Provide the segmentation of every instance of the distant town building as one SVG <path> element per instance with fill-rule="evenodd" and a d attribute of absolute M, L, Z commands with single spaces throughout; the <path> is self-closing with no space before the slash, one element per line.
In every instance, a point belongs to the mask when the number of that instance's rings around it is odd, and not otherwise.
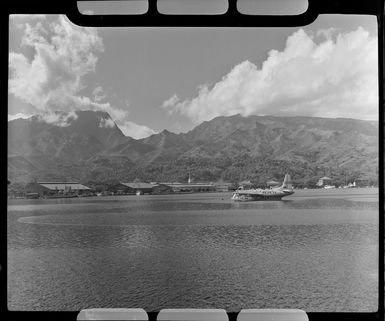
<path fill-rule="evenodd" d="M 226 182 L 218 182 L 214 185 L 216 186 L 216 191 L 219 192 L 224 192 L 233 191 L 237 189 L 238 187 L 238 185 L 234 183 Z"/>
<path fill-rule="evenodd" d="M 346 188 L 352 188 L 357 187 L 355 180 L 353 183 L 349 182 L 351 183 L 347 183 L 349 184 L 342 187 Z"/>
<path fill-rule="evenodd" d="M 57 197 L 74 196 L 88 194 L 92 192 L 92 189 L 84 185 L 77 182 L 31 182 L 25 187 L 26 195 L 33 195 L 37 197 Z"/>
<path fill-rule="evenodd" d="M 316 184 L 316 186 L 321 187 L 322 187 L 326 185 L 330 185 L 332 180 L 331 178 L 325 176 L 321 178 L 320 178 Z"/>
<path fill-rule="evenodd" d="M 227 185 L 220 184 L 222 185 L 216 185 L 216 191 L 219 192 L 228 192 L 229 190 L 229 186 Z"/>
<path fill-rule="evenodd" d="M 159 183 L 155 183 L 153 184 L 152 193 L 155 194 L 169 194 L 174 192 L 171 186 L 165 184 Z"/>
<path fill-rule="evenodd" d="M 116 189 L 124 194 L 151 194 L 153 190 L 153 184 L 141 182 L 133 182 L 131 183 L 120 183 L 114 188 Z"/>
<path fill-rule="evenodd" d="M 154 182 L 156 181 L 148 183 L 141 182 L 125 183 L 120 183 L 113 186 L 112 190 L 115 194 L 119 195 L 132 194 L 160 194 L 183 193 L 206 192 L 226 192 L 230 190 L 235 190 L 236 186 L 232 183 L 227 183 L 223 182 L 219 183 L 194 183 L 164 182 Z"/>
<path fill-rule="evenodd" d="M 215 185 L 211 183 L 197 183 L 189 184 L 175 183 L 167 184 L 169 183 L 165 183 L 163 184 L 169 186 L 172 188 L 173 192 L 178 193 L 199 192 L 212 192 L 216 191 L 216 185 Z"/>

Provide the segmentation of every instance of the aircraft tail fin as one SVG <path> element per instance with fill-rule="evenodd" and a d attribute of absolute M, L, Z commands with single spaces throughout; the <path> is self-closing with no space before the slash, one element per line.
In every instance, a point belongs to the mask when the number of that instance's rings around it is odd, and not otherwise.
<path fill-rule="evenodd" d="M 281 188 L 286 188 L 291 189 L 293 188 L 290 175 L 288 174 L 286 174 L 284 178 L 283 184 L 282 184 Z"/>

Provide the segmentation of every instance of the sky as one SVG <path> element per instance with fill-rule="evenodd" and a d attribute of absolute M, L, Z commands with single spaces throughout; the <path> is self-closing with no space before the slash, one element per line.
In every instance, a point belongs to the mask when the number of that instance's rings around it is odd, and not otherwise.
<path fill-rule="evenodd" d="M 378 119 L 378 89 L 377 24 L 374 16 L 352 16 L 330 15 L 321 16 L 311 25 L 299 28 L 85 28 L 76 26 L 64 16 L 54 15 L 15 15 L 10 17 L 8 119 L 25 118 L 35 114 L 42 114 L 42 119 L 65 126 L 63 119 L 58 119 L 53 112 L 58 110 L 70 112 L 89 109 L 107 111 L 125 135 L 137 138 L 142 138 L 165 129 L 178 133 L 190 130 L 202 122 L 220 116 L 239 114 L 244 116 L 255 115 L 336 117 L 374 120 Z M 106 122 L 103 126 L 114 125 Z"/>

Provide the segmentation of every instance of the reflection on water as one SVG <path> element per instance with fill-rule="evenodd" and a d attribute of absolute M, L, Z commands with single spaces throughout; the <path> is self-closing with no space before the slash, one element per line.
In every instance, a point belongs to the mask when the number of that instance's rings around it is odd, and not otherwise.
<path fill-rule="evenodd" d="M 237 311 L 242 308 L 300 308 L 310 311 L 377 311 L 378 211 L 378 191 L 355 190 L 350 192 L 343 191 L 331 194 L 301 191 L 284 201 L 240 203 L 230 203 L 228 194 L 204 194 L 52 200 L 29 200 L 13 201 L 8 204 L 8 299 L 10 308 L 20 310 L 78 310 L 89 307 L 142 307 L 148 310 L 158 310 L 162 308 L 205 307 L 225 308 L 229 311 Z"/>

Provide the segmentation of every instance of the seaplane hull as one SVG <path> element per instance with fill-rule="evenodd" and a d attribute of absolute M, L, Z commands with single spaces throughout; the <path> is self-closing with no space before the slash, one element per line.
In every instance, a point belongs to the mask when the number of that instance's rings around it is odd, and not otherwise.
<path fill-rule="evenodd" d="M 236 190 L 233 195 L 232 198 L 233 201 L 256 201 L 277 200 L 281 200 L 282 197 L 290 195 L 294 193 L 293 188 L 290 181 L 290 176 L 287 174 L 282 185 L 282 186 L 276 188 L 268 189 L 247 189 L 249 190 L 240 189 Z"/>
<path fill-rule="evenodd" d="M 235 194 L 232 196 L 232 200 L 235 201 L 258 201 L 277 200 L 281 200 L 283 196 L 287 196 L 286 195 L 274 196 L 270 196 L 255 194 L 233 193 Z"/>

